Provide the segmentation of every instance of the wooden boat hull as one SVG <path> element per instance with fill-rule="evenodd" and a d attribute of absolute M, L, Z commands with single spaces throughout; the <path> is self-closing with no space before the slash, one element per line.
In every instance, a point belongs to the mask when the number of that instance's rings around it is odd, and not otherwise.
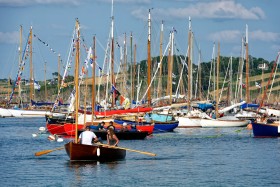
<path fill-rule="evenodd" d="M 64 129 L 65 133 L 69 136 L 74 136 L 75 134 L 76 125 L 72 123 L 65 123 L 64 125 Z M 78 124 L 78 130 L 80 130 L 84 128 L 84 125 L 82 124 Z"/>
<path fill-rule="evenodd" d="M 254 122 L 253 121 L 252 126 L 254 137 L 259 138 L 257 137 L 261 138 L 278 137 L 280 137 L 280 125 L 278 124 L 269 124 L 257 123 Z"/>
<path fill-rule="evenodd" d="M 176 118 L 179 122 L 178 128 L 199 128 L 201 127 L 200 120 L 201 122 L 201 118 L 199 117 L 189 117 L 181 116 L 183 117 L 178 117 Z"/>
<path fill-rule="evenodd" d="M 75 124 L 69 123 L 53 124 L 51 124 L 47 123 L 46 126 L 48 130 L 52 135 L 56 134 L 57 135 L 63 135 L 74 136 L 75 134 Z M 78 124 L 78 130 L 84 128 L 84 125 Z"/>
<path fill-rule="evenodd" d="M 165 132 L 171 132 L 176 128 L 178 127 L 179 121 L 174 121 L 164 122 L 160 122 L 154 121 L 154 131 L 153 131 L 154 133 Z"/>
<path fill-rule="evenodd" d="M 129 131 L 115 131 L 115 133 L 119 140 L 141 140 L 145 139 L 148 135 L 148 132 L 146 131 L 140 131 L 133 130 Z M 107 131 L 105 131 L 93 130 L 97 137 L 102 139 L 103 140 L 107 140 Z M 78 134 L 79 134 L 84 131 L 80 130 L 79 130 Z"/>
<path fill-rule="evenodd" d="M 13 117 L 13 116 L 9 110 L 4 108 L 0 108 L 0 117 L 4 118 L 7 117 Z"/>
<path fill-rule="evenodd" d="M 0 108 L 0 116 L 3 117 L 8 117 L 25 118 L 29 118 L 40 117 L 44 117 L 50 113 L 49 111 L 34 110 L 30 110 L 14 109 L 8 109 Z"/>
<path fill-rule="evenodd" d="M 127 120 L 114 119 L 114 123 L 121 125 L 125 122 L 129 125 L 127 126 L 134 126 L 137 130 L 142 131 L 146 131 L 149 133 L 147 134 L 152 134 L 154 130 L 154 125 L 150 123 L 146 122 L 139 122 Z"/>
<path fill-rule="evenodd" d="M 249 121 L 247 120 L 228 120 L 212 119 L 201 119 L 201 125 L 203 128 L 208 127 L 243 127 L 247 125 L 248 125 Z"/>
<path fill-rule="evenodd" d="M 70 142 L 64 145 L 66 152 L 70 159 L 70 161 L 110 161 L 121 160 L 125 159 L 126 154 L 126 150 L 120 149 L 111 148 L 95 145 L 87 145 L 72 143 L 74 142 Z"/>
<path fill-rule="evenodd" d="M 67 135 L 64 129 L 64 124 L 51 124 L 47 123 L 46 125 L 47 129 L 49 132 L 50 133 L 53 135 L 55 134 L 58 135 Z"/>
<path fill-rule="evenodd" d="M 128 109 L 123 109 L 113 110 L 101 112 L 96 111 L 94 112 L 96 116 L 100 117 L 100 116 L 104 117 L 106 116 L 110 116 L 118 114 L 134 113 L 145 112 L 149 112 L 153 110 L 151 107 L 136 107 L 138 108 Z M 82 113 L 85 111 L 79 110 L 80 113 Z M 86 112 L 87 114 L 91 114 L 91 112 Z"/>

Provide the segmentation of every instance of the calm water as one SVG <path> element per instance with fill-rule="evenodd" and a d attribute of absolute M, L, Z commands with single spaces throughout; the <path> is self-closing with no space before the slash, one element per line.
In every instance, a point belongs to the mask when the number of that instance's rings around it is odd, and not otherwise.
<path fill-rule="evenodd" d="M 257 139 L 252 137 L 251 131 L 243 130 L 237 133 L 242 128 L 206 129 L 179 129 L 172 133 L 156 134 L 144 140 L 121 141 L 119 146 L 134 149 L 156 153 L 157 157 L 152 157 L 142 154 L 131 152 L 127 152 L 126 160 L 108 163 L 90 162 L 70 162 L 65 150 L 56 151 L 36 158 L 33 153 L 48 149 L 53 149 L 64 145 L 70 139 L 64 139 L 63 143 L 51 142 L 47 139 L 47 134 L 40 135 L 35 138 L 31 135 L 38 132 L 39 127 L 44 126 L 45 122 L 43 118 L 37 119 L 26 119 L 0 118 L 0 126 L 1 130 L 0 143 L 0 167 L 1 175 L 0 186 L 71 186 L 75 187 L 80 186 L 280 186 L 280 138 L 266 139 Z"/>

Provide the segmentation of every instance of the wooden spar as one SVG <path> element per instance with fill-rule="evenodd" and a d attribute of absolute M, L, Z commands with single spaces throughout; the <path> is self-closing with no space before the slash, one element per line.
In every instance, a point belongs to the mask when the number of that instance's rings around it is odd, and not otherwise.
<path fill-rule="evenodd" d="M 123 72 L 122 70 L 123 74 L 123 78 L 122 85 L 123 85 L 122 92 L 127 92 L 126 89 L 126 84 L 127 68 L 127 57 L 126 52 L 127 54 L 127 50 L 126 47 L 127 49 L 126 42 L 126 33 L 124 33 L 125 37 L 124 35 L 124 46 L 123 61 L 124 61 L 123 68 Z"/>
<path fill-rule="evenodd" d="M 172 73 L 173 72 L 169 71 L 171 67 L 170 68 L 171 64 L 171 47 L 172 43 L 171 45 L 172 36 L 171 35 L 172 35 L 170 32 L 170 37 L 168 38 L 170 38 L 170 42 L 168 54 L 168 74 L 167 89 L 167 93 L 166 95 L 170 94 L 171 85 L 172 79 Z M 171 104 L 172 100 L 172 91 L 171 94 L 169 98 L 169 103 L 171 106 L 172 102 Z"/>
<path fill-rule="evenodd" d="M 202 88 L 201 73 L 201 49 L 199 49 L 199 57 L 198 72 L 198 96 L 201 101 L 202 99 Z"/>
<path fill-rule="evenodd" d="M 79 88 L 78 84 L 79 76 L 79 71 L 80 51 L 80 31 L 78 19 L 76 19 L 76 27 L 77 33 L 76 50 L 75 68 L 75 143 L 79 142 L 78 141 L 78 118 L 79 100 Z"/>
<path fill-rule="evenodd" d="M 134 59 L 133 74 L 133 80 L 134 78 L 133 85 L 135 81 L 134 77 L 136 76 L 136 44 L 134 44 Z M 133 89 L 133 95 L 134 97 L 132 98 L 135 98 L 134 90 L 134 86 Z M 138 101 L 138 99 L 135 100 Z"/>
<path fill-rule="evenodd" d="M 269 79 L 267 83 L 265 91 L 264 90 L 263 94 L 259 107 L 257 111 L 259 112 L 260 109 L 263 105 L 264 100 L 266 99 L 266 95 L 268 88 L 270 84 L 270 82 L 272 78 L 274 72 L 278 62 L 278 59 L 280 54 L 279 52 L 274 63 L 272 71 L 271 71 Z"/>
<path fill-rule="evenodd" d="M 246 102 L 249 103 L 250 103 L 250 92 L 249 77 L 249 54 L 248 49 L 249 51 L 248 46 L 248 26 L 246 23 L 246 38 L 245 42 L 246 46 Z"/>
<path fill-rule="evenodd" d="M 110 68 L 111 76 L 111 81 L 112 87 L 114 86 L 115 88 L 116 84 L 115 86 L 114 70 L 114 23 L 113 8 L 113 0 L 112 1 L 112 5 L 111 20 L 111 70 Z M 113 108 L 115 104 L 115 95 L 113 91 L 112 96 L 112 100 L 111 107 Z"/>
<path fill-rule="evenodd" d="M 151 81 L 151 15 L 150 10 L 149 8 L 148 23 L 148 39 L 147 56 L 147 77 L 148 93 L 148 107 L 152 106 L 151 105 L 151 91 L 150 87 Z"/>
<path fill-rule="evenodd" d="M 61 59 L 60 58 L 60 54 L 58 54 L 58 85 L 57 83 L 58 88 L 58 92 L 59 94 L 60 86 L 60 63 Z"/>
<path fill-rule="evenodd" d="M 19 53 L 19 67 L 21 64 L 21 60 L 22 56 L 21 58 L 22 52 L 22 25 L 20 25 L 20 38 Z M 18 93 L 19 103 L 22 104 L 21 101 L 22 103 L 21 90 L 21 82 L 19 79 L 18 84 Z"/>
<path fill-rule="evenodd" d="M 216 66 L 217 70 L 216 83 L 216 104 L 215 109 L 216 115 L 216 119 L 219 118 L 218 107 L 219 99 L 218 94 L 219 96 L 219 72 L 220 56 L 220 42 L 218 42 L 218 47 L 217 62 L 217 68 Z"/>
<path fill-rule="evenodd" d="M 91 117 L 92 121 L 92 125 L 93 124 L 93 120 L 95 108 L 95 67 L 96 51 L 96 39 L 94 35 L 93 40 L 93 55 L 92 70 L 92 119 Z"/>
<path fill-rule="evenodd" d="M 131 55 L 131 61 L 130 65 L 131 63 L 130 70 L 130 74 L 131 80 L 130 78 L 131 82 L 131 103 L 134 99 L 134 74 L 135 76 L 134 72 L 133 57 L 133 44 L 132 40 L 133 42 L 132 31 L 131 34 L 130 39 Z"/>
<path fill-rule="evenodd" d="M 173 30 L 171 33 L 171 41 L 170 56 L 170 62 L 168 72 L 170 72 L 169 81 L 170 81 L 169 84 L 169 103 L 171 106 L 172 102 L 172 90 L 173 86 L 172 81 L 173 83 L 172 79 L 173 65 L 173 58 L 174 60 L 173 53 L 174 32 Z"/>
<path fill-rule="evenodd" d="M 191 62 L 192 64 L 191 59 L 191 19 L 189 16 L 189 25 L 188 40 L 188 111 L 190 111 L 191 105 L 191 83 L 192 85 L 191 80 L 191 70 L 190 66 L 191 68 Z"/>
<path fill-rule="evenodd" d="M 46 81 L 47 83 L 46 78 L 46 66 L 47 62 L 45 62 L 44 65 L 44 71 L 45 85 L 45 103 L 47 100 L 47 84 Z"/>
<path fill-rule="evenodd" d="M 84 100 L 84 128 L 86 125 L 86 111 L 87 111 L 86 107 L 87 103 L 86 105 L 87 96 L 87 92 L 88 82 L 87 83 L 88 77 L 88 72 L 86 69 L 85 72 L 86 70 L 85 74 L 86 72 L 85 85 Z"/>
<path fill-rule="evenodd" d="M 29 40 L 30 44 L 29 43 L 30 55 L 30 103 L 32 99 L 33 101 L 34 99 L 34 88 L 33 77 L 34 79 L 33 75 L 33 71 L 32 56 L 32 27 L 31 25 L 30 32 L 30 36 Z"/>
<path fill-rule="evenodd" d="M 161 98 L 162 94 L 162 62 L 163 64 L 162 60 L 163 56 L 162 58 L 162 54 L 163 38 L 163 20 L 161 25 L 160 40 L 160 60 L 159 75 L 159 79 L 158 83 L 157 96 L 159 98 Z"/>

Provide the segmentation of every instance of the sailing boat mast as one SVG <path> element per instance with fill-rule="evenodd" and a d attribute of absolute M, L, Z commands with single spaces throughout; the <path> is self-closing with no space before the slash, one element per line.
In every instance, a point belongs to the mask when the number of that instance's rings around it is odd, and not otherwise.
<path fill-rule="evenodd" d="M 19 52 L 19 66 L 21 65 L 21 61 L 22 49 L 22 25 L 20 25 L 20 37 Z M 21 82 L 19 79 L 18 84 L 18 94 L 19 102 L 20 106 L 22 104 L 21 89 L 21 83 L 19 82 Z"/>
<path fill-rule="evenodd" d="M 147 75 L 148 73 L 147 77 L 148 93 L 148 107 L 152 106 L 151 105 L 151 91 L 150 87 L 151 79 L 151 15 L 150 10 L 152 9 L 149 9 L 148 20 L 148 40 L 147 57 Z"/>
<path fill-rule="evenodd" d="M 216 115 L 216 119 L 220 117 L 217 115 L 219 115 L 218 110 L 219 99 L 218 94 L 219 96 L 219 73 L 220 57 L 220 44 L 218 41 L 218 47 L 217 62 L 217 69 L 216 84 L 216 104 L 215 109 Z"/>
<path fill-rule="evenodd" d="M 45 62 L 44 67 L 44 71 L 45 85 L 45 103 L 47 100 L 47 90 L 46 77 L 46 66 L 47 62 Z"/>
<path fill-rule="evenodd" d="M 111 71 L 110 69 L 111 75 L 111 82 L 113 88 L 113 86 L 115 87 L 114 70 L 114 24 L 113 7 L 113 0 L 112 1 L 111 18 Z M 113 90 L 112 97 L 112 101 L 111 106 L 113 109 L 115 102 L 115 94 Z"/>
<path fill-rule="evenodd" d="M 79 142 L 78 141 L 78 118 L 79 100 L 79 85 L 78 87 L 79 81 L 79 70 L 80 52 L 80 37 L 79 22 L 77 18 L 76 21 L 76 28 L 77 32 L 76 49 L 75 67 L 75 130 L 75 143 Z"/>
<path fill-rule="evenodd" d="M 131 66 L 130 70 L 131 84 L 131 103 L 134 99 L 134 82 L 135 68 L 133 64 L 133 44 L 132 40 L 133 42 L 132 31 L 131 34 L 130 39 L 131 55 L 131 64 L 130 62 Z"/>
<path fill-rule="evenodd" d="M 95 59 L 96 55 L 96 38 L 94 35 L 93 40 L 93 55 L 92 59 L 93 57 L 92 61 L 93 59 L 92 66 L 92 119 L 91 117 L 92 121 L 92 125 L 93 123 L 93 118 L 95 110 L 95 61 L 96 57 Z"/>
<path fill-rule="evenodd" d="M 191 76 L 192 72 L 191 71 L 191 62 L 192 64 L 191 59 L 191 34 L 192 36 L 191 31 L 191 17 L 189 17 L 189 25 L 188 40 L 188 109 L 190 112 L 191 102 Z"/>
<path fill-rule="evenodd" d="M 246 36 L 245 40 L 246 50 L 246 102 L 249 103 L 250 103 L 250 92 L 249 87 L 250 89 L 249 80 L 249 62 L 248 47 L 248 26 L 246 23 Z"/>
<path fill-rule="evenodd" d="M 60 86 L 60 63 L 61 59 L 60 58 L 60 54 L 58 54 L 58 83 L 57 84 L 58 88 L 58 92 L 59 94 Z"/>
<path fill-rule="evenodd" d="M 198 72 L 198 96 L 201 101 L 202 98 L 202 89 L 201 74 L 201 49 L 199 49 L 199 57 Z"/>
<path fill-rule="evenodd" d="M 170 59 L 168 66 L 168 83 L 169 87 L 168 85 L 169 90 L 168 90 L 170 98 L 169 96 L 169 103 L 171 106 L 172 102 L 172 84 L 173 86 L 172 82 L 173 66 L 173 46 L 174 42 L 173 44 L 174 38 L 174 34 L 173 30 L 170 34 L 170 36 L 171 44 L 169 49 L 170 49 L 169 55 L 171 56 L 169 57 Z"/>
<path fill-rule="evenodd" d="M 30 100 L 33 100 L 34 98 L 34 86 L 33 79 L 34 79 L 33 75 L 33 71 L 32 56 L 32 27 L 31 25 L 30 32 L 30 39 L 29 37 L 30 41 L 29 39 L 30 47 Z"/>
<path fill-rule="evenodd" d="M 160 60 L 159 75 L 159 76 L 158 91 L 157 89 L 158 96 L 156 97 L 161 98 L 162 92 L 161 88 L 162 90 L 162 57 L 163 59 L 162 55 L 162 51 L 163 39 L 163 20 L 161 25 L 160 40 Z"/>

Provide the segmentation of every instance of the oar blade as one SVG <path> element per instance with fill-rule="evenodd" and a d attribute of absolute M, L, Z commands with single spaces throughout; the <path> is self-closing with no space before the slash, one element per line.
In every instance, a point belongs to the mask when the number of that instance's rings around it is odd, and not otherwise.
<path fill-rule="evenodd" d="M 35 156 L 39 156 L 50 153 L 54 151 L 64 149 L 64 147 L 60 147 L 52 150 L 45 150 L 38 152 L 35 153 Z"/>
<path fill-rule="evenodd" d="M 95 144 L 100 145 L 106 147 L 117 149 L 128 150 L 126 151 L 136 152 L 141 154 L 145 154 L 151 156 L 156 156 L 156 154 L 148 152 L 146 152 L 138 150 L 131 149 L 122 147 L 108 145 L 106 144 L 97 143 Z"/>
<path fill-rule="evenodd" d="M 43 151 L 37 152 L 36 151 L 35 156 L 39 156 L 50 153 L 51 152 L 53 152 L 53 150 L 45 150 Z"/>

